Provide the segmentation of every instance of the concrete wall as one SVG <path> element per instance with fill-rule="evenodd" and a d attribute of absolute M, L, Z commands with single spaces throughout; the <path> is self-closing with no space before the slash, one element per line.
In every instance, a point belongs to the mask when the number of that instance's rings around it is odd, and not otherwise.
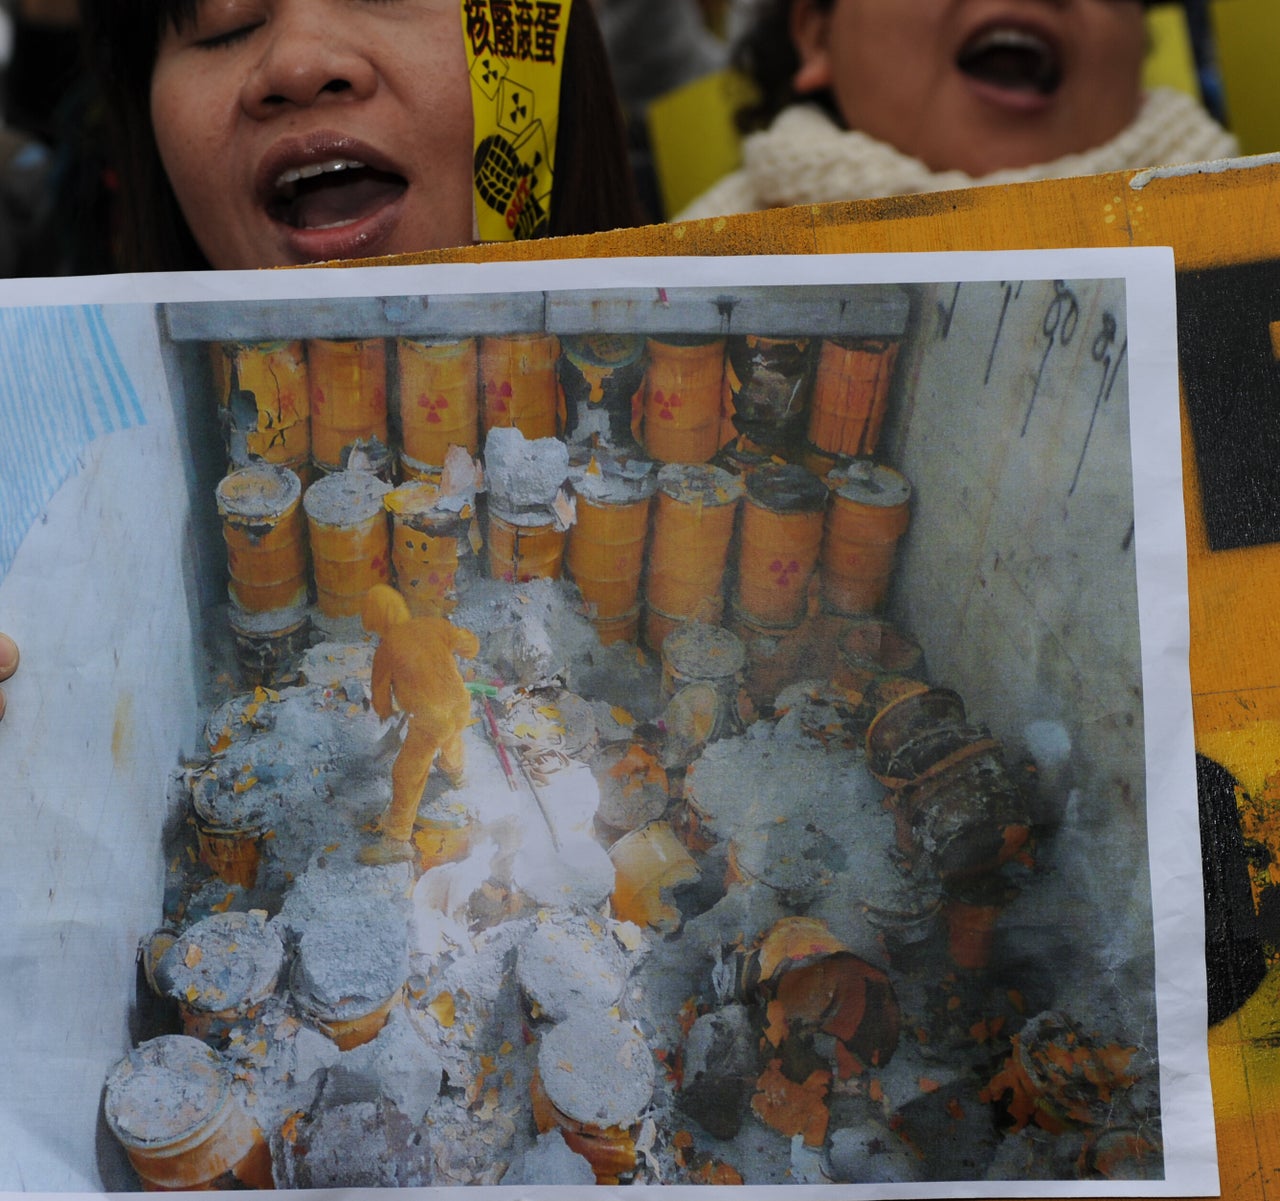
<path fill-rule="evenodd" d="M 1151 935 L 1145 833 L 1144 750 L 1127 397 L 1123 282 L 1039 282 L 928 285 L 917 292 L 907 346 L 899 365 L 888 457 L 913 484 L 913 516 L 891 598 L 894 615 L 924 643 L 931 678 L 963 695 L 970 715 L 1003 739 L 1012 760 L 1032 754 L 1040 766 L 1040 817 L 1063 827 L 1044 855 L 1063 869 L 1063 901 L 1079 907 L 1081 934 L 1102 964 L 1149 960 Z"/>

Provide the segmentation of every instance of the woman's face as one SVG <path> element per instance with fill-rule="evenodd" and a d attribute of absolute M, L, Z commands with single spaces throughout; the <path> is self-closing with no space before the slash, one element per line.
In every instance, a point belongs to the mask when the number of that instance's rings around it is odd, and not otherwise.
<path fill-rule="evenodd" d="M 195 24 L 180 32 L 170 27 L 161 38 L 151 84 L 152 123 L 161 159 L 191 232 L 214 268 L 255 268 L 431 249 L 468 243 L 472 235 L 472 105 L 458 0 L 200 0 Z"/>
<path fill-rule="evenodd" d="M 814 0 L 795 0 L 790 25 L 801 63 L 793 82 L 801 95 L 829 88 L 846 125 L 888 143 L 936 170 L 959 169 L 976 178 L 1001 168 L 1029 166 L 1099 146 L 1126 127 L 1139 109 L 1145 38 L 1144 12 L 1138 0 L 837 0 L 825 10 Z"/>

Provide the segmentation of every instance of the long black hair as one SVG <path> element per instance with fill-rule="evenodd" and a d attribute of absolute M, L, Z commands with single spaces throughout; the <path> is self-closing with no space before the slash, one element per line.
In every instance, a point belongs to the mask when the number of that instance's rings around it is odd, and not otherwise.
<path fill-rule="evenodd" d="M 203 269 L 209 266 L 190 231 L 166 176 L 153 135 L 150 108 L 151 77 L 161 37 L 170 23 L 180 28 L 194 20 L 199 0 L 80 0 L 83 53 L 87 67 L 95 79 L 110 137 L 113 172 L 118 181 L 115 257 L 121 269 L 136 271 Z M 605 47 L 589 0 L 580 0 L 572 6 L 567 30 L 550 235 L 588 233 L 638 224 L 641 212 L 628 159 L 624 119 L 614 88 Z"/>

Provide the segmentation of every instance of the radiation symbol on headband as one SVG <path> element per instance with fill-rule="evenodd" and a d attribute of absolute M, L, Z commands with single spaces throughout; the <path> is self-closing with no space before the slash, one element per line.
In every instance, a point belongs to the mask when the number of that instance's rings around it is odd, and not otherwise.
<path fill-rule="evenodd" d="M 565 0 L 460 0 L 471 77 L 475 139 L 474 172 L 477 232 L 482 241 L 540 237 L 548 233 L 563 59 L 570 4 Z"/>

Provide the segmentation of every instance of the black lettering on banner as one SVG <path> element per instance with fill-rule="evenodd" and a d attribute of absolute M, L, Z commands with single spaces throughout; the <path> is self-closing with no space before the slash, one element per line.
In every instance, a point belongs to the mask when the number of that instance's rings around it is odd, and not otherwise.
<path fill-rule="evenodd" d="M 511 0 L 489 0 L 493 31 L 493 46 L 496 54 L 509 59 L 514 56 L 515 40 L 515 31 Z"/>
<path fill-rule="evenodd" d="M 556 60 L 556 41 L 560 26 L 561 3 L 548 0 L 538 0 L 533 37 L 533 59 L 537 62 L 554 64 Z"/>
<path fill-rule="evenodd" d="M 466 29 L 473 56 L 477 57 L 492 47 L 491 30 L 487 0 L 465 0 L 465 13 Z"/>
<path fill-rule="evenodd" d="M 561 28 L 563 4 L 560 0 L 465 0 L 464 8 L 466 31 L 474 58 L 488 51 L 508 60 L 529 61 L 554 65 L 557 60 L 557 41 Z"/>

